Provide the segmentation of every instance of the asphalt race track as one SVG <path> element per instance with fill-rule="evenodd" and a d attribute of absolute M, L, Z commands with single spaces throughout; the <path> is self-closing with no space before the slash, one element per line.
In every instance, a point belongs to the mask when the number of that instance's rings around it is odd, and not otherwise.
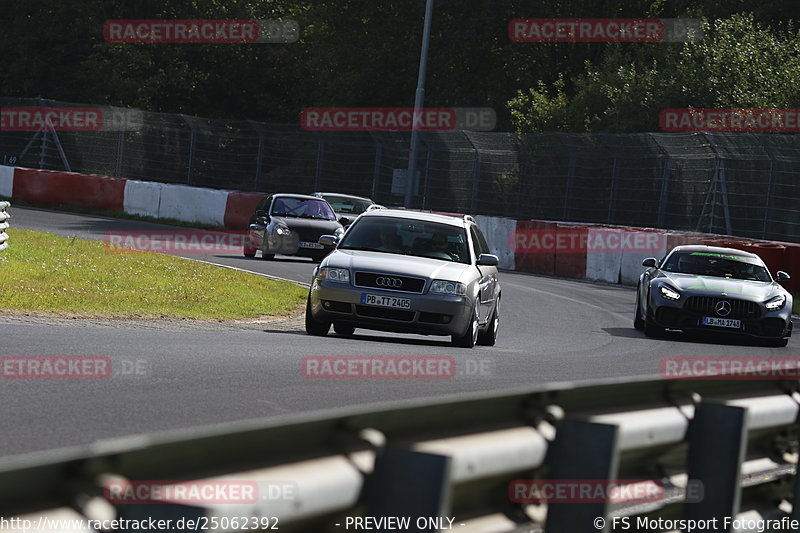
<path fill-rule="evenodd" d="M 353 338 L 306 336 L 300 320 L 241 325 L 207 325 L 0 317 L 0 355 L 105 355 L 121 373 L 104 380 L 0 380 L 3 413 L 0 420 L 0 457 L 91 443 L 98 440 L 241 420 L 279 416 L 321 409 L 369 403 L 507 389 L 542 382 L 586 381 L 610 377 L 659 376 L 662 357 L 724 356 L 800 357 L 800 338 L 791 339 L 788 348 L 769 348 L 737 342 L 689 339 L 677 332 L 659 340 L 651 340 L 632 328 L 634 289 L 516 273 L 502 273 L 501 329 L 498 344 L 493 348 L 458 349 L 450 346 L 447 338 L 388 334 L 359 330 Z M 325 355 L 389 356 L 394 355 L 449 355 L 456 359 L 457 374 L 447 379 L 308 379 L 301 374 L 301 357 Z M 22 228 L 102 240 L 104 232 L 169 228 L 142 222 L 12 207 L 10 244 L 13 248 L 13 228 Z M 196 258 L 307 283 L 314 265 L 310 260 L 279 257 L 274 262 L 227 255 Z"/>

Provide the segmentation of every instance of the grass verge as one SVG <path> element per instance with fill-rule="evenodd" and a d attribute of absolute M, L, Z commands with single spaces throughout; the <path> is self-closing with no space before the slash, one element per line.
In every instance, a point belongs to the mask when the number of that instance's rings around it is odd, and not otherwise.
<path fill-rule="evenodd" d="M 285 316 L 298 310 L 305 302 L 306 290 L 290 282 L 276 281 L 264 277 L 162 254 L 114 248 L 113 253 L 101 242 L 59 237 L 50 234 L 10 228 L 8 233 L 10 247 L 0 252 L 0 312 L 43 314 L 61 316 L 150 319 L 155 318 L 215 320 L 245 319 L 266 316 Z"/>

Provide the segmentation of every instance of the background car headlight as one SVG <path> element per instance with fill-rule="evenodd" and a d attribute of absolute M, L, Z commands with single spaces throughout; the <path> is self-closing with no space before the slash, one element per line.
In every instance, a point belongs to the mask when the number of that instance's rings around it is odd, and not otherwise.
<path fill-rule="evenodd" d="M 681 296 L 679 292 L 666 285 L 661 285 L 659 288 L 660 293 L 666 298 L 672 300 L 679 300 Z"/>
<path fill-rule="evenodd" d="M 342 268 L 324 267 L 319 270 L 318 274 L 318 278 L 322 279 L 326 279 L 332 281 L 336 281 L 345 283 L 349 283 L 350 279 L 349 274 L 349 270 Z"/>
<path fill-rule="evenodd" d="M 282 223 L 277 223 L 275 226 L 275 233 L 280 236 L 285 235 L 289 235 L 290 231 L 287 225 Z"/>
<path fill-rule="evenodd" d="M 464 283 L 442 280 L 434 280 L 431 285 L 430 292 L 434 293 L 458 295 L 462 296 L 466 294 L 466 286 Z"/>
<path fill-rule="evenodd" d="M 765 303 L 765 308 L 771 311 L 778 310 L 783 308 L 786 302 L 786 297 L 782 295 L 777 296 L 772 298 Z"/>
<path fill-rule="evenodd" d="M 334 232 L 334 236 L 338 237 L 336 238 L 341 238 L 344 234 L 344 229 L 340 227 L 341 228 L 337 228 Z"/>

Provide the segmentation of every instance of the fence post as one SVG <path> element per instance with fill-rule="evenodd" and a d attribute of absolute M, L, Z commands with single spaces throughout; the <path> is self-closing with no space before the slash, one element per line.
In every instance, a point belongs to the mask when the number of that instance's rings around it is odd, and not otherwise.
<path fill-rule="evenodd" d="M 265 138 L 263 132 L 258 127 L 256 122 L 251 120 L 247 121 L 250 126 L 258 135 L 258 144 L 256 160 L 256 166 L 253 191 L 258 192 L 260 188 L 260 180 L 263 167 L 263 154 L 265 142 Z"/>
<path fill-rule="evenodd" d="M 124 155 L 124 150 L 125 134 L 127 127 L 127 113 L 122 113 L 122 124 L 118 133 L 115 168 L 115 177 L 121 177 L 122 173 L 122 163 Z"/>
<path fill-rule="evenodd" d="M 430 209 L 430 188 L 431 178 L 430 173 L 432 165 L 432 158 L 433 152 L 424 137 L 425 136 L 420 136 L 420 137 L 425 145 L 426 153 L 425 173 L 424 177 L 425 181 L 425 185 L 423 193 L 423 203 L 422 205 L 423 209 Z"/>
<path fill-rule="evenodd" d="M 322 164 L 323 166 L 324 150 L 325 143 L 324 138 L 318 137 L 318 149 L 316 163 L 315 179 L 315 183 L 314 188 L 316 192 L 321 190 Z"/>
<path fill-rule="evenodd" d="M 754 134 L 754 136 L 764 147 L 770 159 L 770 166 L 766 199 L 762 229 L 762 238 L 767 239 L 772 232 L 772 219 L 771 215 L 774 198 L 775 176 L 775 170 L 777 159 L 773 146 L 766 135 L 762 134 Z"/>
<path fill-rule="evenodd" d="M 378 194 L 378 188 L 380 173 L 380 169 L 382 158 L 382 143 L 372 135 L 371 136 L 375 145 L 375 158 L 373 170 L 373 175 L 371 191 L 371 197 L 374 202 Z"/>
<path fill-rule="evenodd" d="M 188 186 L 192 184 L 192 180 L 194 167 L 194 159 L 196 147 L 196 129 L 194 125 L 186 115 L 180 114 L 181 118 L 186 122 L 190 129 L 190 141 L 188 157 L 187 182 Z"/>
<path fill-rule="evenodd" d="M 566 222 L 570 219 L 570 197 L 572 193 L 572 189 L 574 184 L 577 159 L 577 154 L 573 147 L 566 143 L 564 139 L 565 134 L 561 133 L 556 133 L 559 139 L 566 148 L 570 151 L 567 177 L 567 181 L 565 189 L 565 194 L 563 212 L 563 217 Z"/>

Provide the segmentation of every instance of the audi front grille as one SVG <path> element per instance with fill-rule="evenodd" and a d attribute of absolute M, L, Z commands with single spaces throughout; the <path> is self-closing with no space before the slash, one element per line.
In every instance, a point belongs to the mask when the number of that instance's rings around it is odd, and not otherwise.
<path fill-rule="evenodd" d="M 760 308 L 758 304 L 754 302 L 744 300 L 724 298 L 720 298 L 708 296 L 695 296 L 687 299 L 684 308 L 685 310 L 712 317 L 721 317 L 735 319 L 746 319 L 759 318 L 760 314 Z M 726 315 L 721 315 L 717 313 L 716 307 L 720 301 L 727 301 L 730 305 L 730 312 Z"/>
<path fill-rule="evenodd" d="M 425 280 L 420 278 L 416 278 L 379 273 L 355 272 L 355 286 L 359 287 L 421 294 L 425 286 Z"/>

